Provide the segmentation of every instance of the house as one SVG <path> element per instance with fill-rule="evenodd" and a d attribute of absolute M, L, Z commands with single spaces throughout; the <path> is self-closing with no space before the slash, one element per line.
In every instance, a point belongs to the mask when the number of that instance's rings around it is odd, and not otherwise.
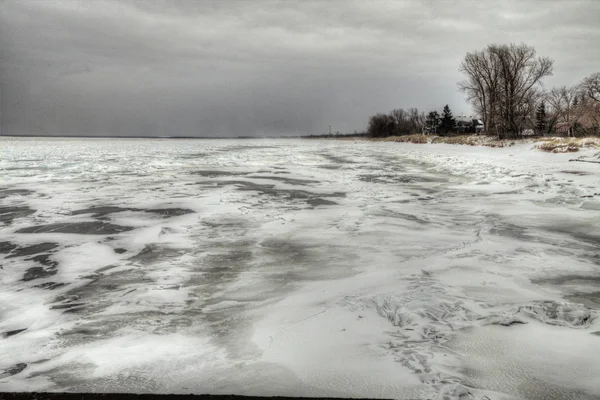
<path fill-rule="evenodd" d="M 535 133 L 534 129 L 525 129 L 521 131 L 521 136 L 534 136 L 535 134 Z"/>
<path fill-rule="evenodd" d="M 600 133 L 600 103 L 588 103 L 590 102 L 571 107 L 570 121 L 565 120 L 565 118 L 561 118 L 554 127 L 555 133 L 560 135 L 571 136 L 591 135 Z"/>
<path fill-rule="evenodd" d="M 478 119 L 473 119 L 472 121 L 472 125 L 475 131 L 475 133 L 480 133 L 484 132 L 484 125 L 482 120 Z"/>
<path fill-rule="evenodd" d="M 456 131 L 459 133 L 469 133 L 471 130 L 471 122 L 463 120 L 457 120 L 455 127 L 456 127 Z"/>
<path fill-rule="evenodd" d="M 460 116 L 456 118 L 456 123 L 455 128 L 458 133 L 482 133 L 484 130 L 484 125 L 481 119 L 474 119 L 471 117 Z"/>

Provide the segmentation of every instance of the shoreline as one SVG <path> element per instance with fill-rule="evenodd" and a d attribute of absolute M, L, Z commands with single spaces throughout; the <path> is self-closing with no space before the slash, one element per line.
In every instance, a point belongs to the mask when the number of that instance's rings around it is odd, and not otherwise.
<path fill-rule="evenodd" d="M 562 137 L 543 137 L 511 139 L 498 139 L 494 136 L 478 135 L 467 135 L 443 136 L 416 134 L 411 135 L 395 136 L 390 136 L 381 138 L 361 137 L 329 137 L 315 138 L 313 139 L 342 140 L 381 142 L 410 143 L 417 144 L 446 144 L 489 147 L 497 147 L 501 148 L 514 146 L 518 144 L 533 144 L 535 149 L 546 152 L 555 153 L 566 153 L 577 152 L 583 148 L 596 148 L 600 151 L 600 138 L 596 137 L 582 137 L 578 138 Z"/>
<path fill-rule="evenodd" d="M 135 140 L 142 139 L 160 140 L 177 139 L 184 140 L 188 139 L 199 140 L 295 140 L 301 139 L 355 141 L 408 143 L 417 144 L 443 144 L 498 148 L 511 147 L 517 145 L 532 144 L 534 149 L 550 153 L 576 153 L 583 149 L 596 149 L 600 151 L 600 137 L 593 136 L 583 137 L 563 137 L 559 136 L 539 137 L 529 137 L 513 139 L 498 139 L 494 136 L 472 134 L 466 135 L 444 136 L 417 134 L 392 136 L 377 138 L 362 136 L 335 137 L 319 136 L 261 137 L 225 137 L 221 138 L 215 137 L 149 137 L 115 136 L 108 137 L 102 136 L 16 136 L 1 135 L 0 139 L 47 139 L 51 140 L 74 139 L 92 140 L 103 139 Z M 600 153 L 596 156 L 600 159 Z"/>

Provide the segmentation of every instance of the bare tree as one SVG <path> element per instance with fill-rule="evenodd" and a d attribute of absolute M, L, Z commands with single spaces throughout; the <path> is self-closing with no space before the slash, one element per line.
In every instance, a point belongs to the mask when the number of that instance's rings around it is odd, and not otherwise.
<path fill-rule="evenodd" d="M 600 71 L 589 76 L 584 79 L 580 86 L 581 87 L 581 91 L 584 97 L 596 102 L 600 102 Z"/>
<path fill-rule="evenodd" d="M 368 127 L 368 134 L 373 137 L 383 137 L 393 135 L 404 135 L 421 132 L 424 125 L 425 117 L 423 113 L 419 113 L 418 108 L 411 108 L 407 110 L 400 108 L 391 111 L 387 114 L 379 113 L 370 117 Z"/>
<path fill-rule="evenodd" d="M 384 137 L 389 136 L 394 134 L 396 130 L 396 124 L 394 119 L 391 115 L 387 114 L 383 114 L 379 113 L 370 117 L 368 125 L 368 132 L 369 136 L 374 137 Z"/>
<path fill-rule="evenodd" d="M 499 79 L 498 63 L 494 59 L 492 52 L 485 50 L 467 54 L 464 60 L 459 67 L 459 71 L 464 73 L 468 76 L 466 80 L 459 82 L 459 89 L 466 93 L 468 101 L 474 106 L 475 112 L 482 116 L 487 131 L 490 132 L 495 128 L 494 111 L 496 108 L 496 96 Z"/>
<path fill-rule="evenodd" d="M 400 135 L 409 133 L 410 128 L 409 127 L 409 121 L 408 119 L 409 115 L 404 109 L 400 108 L 399 109 L 395 109 L 390 112 L 390 117 L 394 120 L 396 131 L 394 132 L 396 135 Z"/>
<path fill-rule="evenodd" d="M 408 119 L 409 121 L 410 129 L 411 133 L 414 133 L 421 132 L 423 128 L 423 120 L 421 120 L 421 117 L 417 108 L 410 108 L 408 111 L 409 115 Z"/>
<path fill-rule="evenodd" d="M 561 116 L 562 112 L 562 100 L 558 91 L 554 89 L 549 92 L 545 92 L 543 99 L 547 107 L 546 111 L 547 123 L 547 133 L 553 132 L 558 121 Z"/>
<path fill-rule="evenodd" d="M 583 79 L 583 81 L 579 84 L 580 92 L 580 100 L 578 105 L 576 108 L 581 116 L 581 127 L 585 134 L 600 134 L 600 72 L 597 72 Z"/>
<path fill-rule="evenodd" d="M 495 131 L 500 138 L 518 137 L 523 127 L 530 122 L 536 103 L 541 94 L 535 89 L 544 77 L 552 74 L 553 66 L 553 61 L 548 58 L 536 57 L 536 52 L 533 47 L 523 44 L 517 45 L 489 45 L 485 50 L 467 54 L 460 66 L 459 70 L 467 75 L 467 79 L 459 83 L 459 88 L 466 93 L 468 99 L 473 105 L 475 109 L 482 116 L 487 132 Z"/>
<path fill-rule="evenodd" d="M 568 136 L 574 136 L 575 132 L 574 128 L 578 122 L 581 115 L 582 107 L 576 105 L 575 101 L 582 88 L 578 85 L 574 85 L 572 86 L 562 86 L 558 88 L 553 88 L 547 95 L 547 101 L 551 108 L 552 116 L 552 125 L 555 126 L 557 122 L 565 123 Z"/>

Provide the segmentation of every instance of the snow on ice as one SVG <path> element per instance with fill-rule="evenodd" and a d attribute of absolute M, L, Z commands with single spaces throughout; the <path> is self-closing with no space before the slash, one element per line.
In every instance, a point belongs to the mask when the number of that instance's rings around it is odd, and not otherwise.
<path fill-rule="evenodd" d="M 504 148 L 301 140 L 246 140 L 50 139 L 2 138 L 0 197 L 0 282 L 0 390 L 131 392 L 456 399 L 553 398 L 560 399 L 600 398 L 600 325 L 596 316 L 600 305 L 600 193 L 598 164 L 568 162 L 569 154 L 545 154 L 525 144 Z"/>

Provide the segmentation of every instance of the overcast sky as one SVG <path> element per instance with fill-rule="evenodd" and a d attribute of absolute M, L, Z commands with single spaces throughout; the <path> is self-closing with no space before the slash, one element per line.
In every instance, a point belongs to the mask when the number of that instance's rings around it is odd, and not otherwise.
<path fill-rule="evenodd" d="M 438 1 L 335 0 L 325 1 L 202 1 L 0 0 L 0 105 L 2 134 L 205 136 L 303 134 L 327 132 L 329 123 L 334 131 L 349 132 L 365 129 L 369 114 L 414 106 L 425 112 L 449 104 L 455 115 L 472 112 L 457 89 L 459 63 L 467 52 L 480 49 L 491 43 L 525 42 L 536 47 L 538 54 L 555 60 L 554 76 L 545 80 L 547 86 L 571 84 L 600 69 L 600 0 Z"/>

